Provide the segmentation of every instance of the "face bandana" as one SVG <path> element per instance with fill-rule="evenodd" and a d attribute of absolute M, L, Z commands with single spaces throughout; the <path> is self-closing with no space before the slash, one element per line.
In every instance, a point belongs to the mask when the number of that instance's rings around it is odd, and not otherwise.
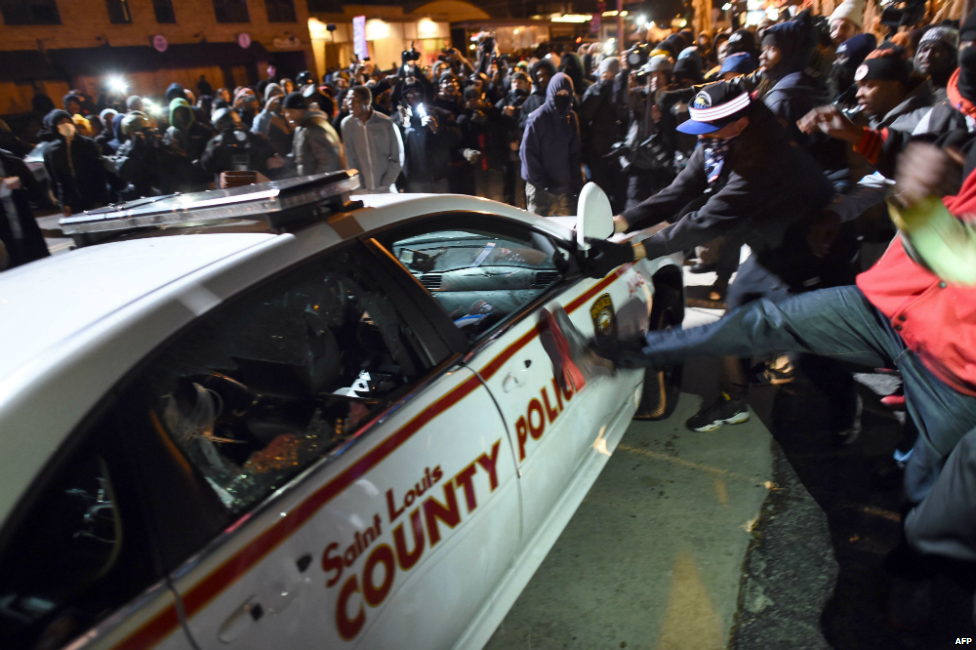
<path fill-rule="evenodd" d="M 707 179 L 709 184 L 714 183 L 720 176 L 727 155 L 731 145 L 735 138 L 722 139 L 714 138 L 704 139 L 702 146 L 704 150 L 704 167 Z"/>
<path fill-rule="evenodd" d="M 59 133 L 67 139 L 71 139 L 75 136 L 76 128 L 74 124 L 62 123 L 57 126 Z"/>
<path fill-rule="evenodd" d="M 554 98 L 554 102 L 557 109 L 560 115 L 564 115 L 568 114 L 569 109 L 571 105 L 572 100 L 571 96 L 567 95 L 556 95 Z"/>

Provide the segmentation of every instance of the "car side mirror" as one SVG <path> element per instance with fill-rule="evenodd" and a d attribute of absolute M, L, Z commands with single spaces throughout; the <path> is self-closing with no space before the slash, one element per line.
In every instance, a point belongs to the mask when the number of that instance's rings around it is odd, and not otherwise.
<path fill-rule="evenodd" d="M 578 214 L 576 227 L 577 249 L 585 252 L 590 249 L 590 244 L 586 242 L 586 238 L 604 240 L 614 234 L 613 212 L 608 198 L 604 191 L 595 183 L 589 182 L 584 187 L 580 195 L 578 206 Z"/>

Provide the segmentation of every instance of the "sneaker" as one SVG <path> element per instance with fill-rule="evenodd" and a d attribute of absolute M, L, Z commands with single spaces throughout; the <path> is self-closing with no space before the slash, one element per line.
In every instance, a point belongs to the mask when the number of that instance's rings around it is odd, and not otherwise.
<path fill-rule="evenodd" d="M 856 408 L 853 421 L 850 426 L 843 430 L 833 434 L 833 442 L 835 446 L 846 446 L 852 444 L 860 436 L 862 429 L 862 424 L 861 419 L 863 412 L 863 401 L 860 395 L 856 395 Z"/>
<path fill-rule="evenodd" d="M 688 429 L 698 432 L 706 432 L 716 430 L 726 424 L 737 424 L 746 422 L 750 416 L 748 405 L 744 400 L 734 399 L 724 392 L 710 405 L 703 408 L 685 423 Z"/>

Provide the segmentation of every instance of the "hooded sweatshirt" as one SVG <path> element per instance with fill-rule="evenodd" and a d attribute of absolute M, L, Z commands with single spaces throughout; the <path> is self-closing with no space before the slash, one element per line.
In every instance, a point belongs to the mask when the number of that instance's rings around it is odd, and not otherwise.
<path fill-rule="evenodd" d="M 578 54 L 572 53 L 564 55 L 559 69 L 565 74 L 569 76 L 573 83 L 575 94 L 581 98 L 592 83 L 584 77 L 584 69 L 582 59 Z"/>
<path fill-rule="evenodd" d="M 56 125 L 59 120 L 72 117 L 66 111 L 57 109 L 47 114 L 42 123 L 53 139 L 43 152 L 44 165 L 55 197 L 62 208 L 67 207 L 74 213 L 94 208 L 108 203 L 107 175 L 97 146 L 91 139 L 77 135 L 69 142 L 58 130 Z"/>
<path fill-rule="evenodd" d="M 573 85 L 570 77 L 563 73 L 558 73 L 553 77 L 548 86 L 545 105 L 529 114 L 520 151 L 522 166 L 522 178 L 535 186 L 555 194 L 579 191 L 582 185 L 580 132 L 577 115 L 568 104 L 562 109 L 556 104 L 557 91 L 568 90 L 570 102 L 573 96 Z"/>
<path fill-rule="evenodd" d="M 808 136 L 801 133 L 796 125 L 801 118 L 815 108 L 829 103 L 826 89 L 806 71 L 816 45 L 816 36 L 809 10 L 804 10 L 794 20 L 774 25 L 765 30 L 761 44 L 775 46 L 780 50 L 781 60 L 774 68 L 764 71 L 763 89 L 770 83 L 771 88 L 763 94 L 763 101 L 786 128 L 791 137 L 797 142 L 810 150 L 824 169 L 839 169 L 845 165 L 843 147 L 836 142 L 818 135 Z"/>
<path fill-rule="evenodd" d="M 553 63 L 545 58 L 533 64 L 530 73 L 533 84 L 532 90 L 529 97 L 523 102 L 520 124 L 520 128 L 524 131 L 527 119 L 530 114 L 544 104 L 546 100 L 546 94 L 547 88 L 540 85 L 538 74 L 538 70 L 545 68 L 549 73 L 550 80 L 557 72 Z"/>
<path fill-rule="evenodd" d="M 204 151 L 209 140 L 214 136 L 214 132 L 208 127 L 203 125 L 196 121 L 194 112 L 188 101 L 182 98 L 174 98 L 169 105 L 169 119 L 171 126 L 165 131 L 164 144 L 179 153 L 184 154 L 191 162 L 199 159 Z M 182 111 L 189 117 L 184 129 L 179 129 L 175 118 L 177 111 Z"/>

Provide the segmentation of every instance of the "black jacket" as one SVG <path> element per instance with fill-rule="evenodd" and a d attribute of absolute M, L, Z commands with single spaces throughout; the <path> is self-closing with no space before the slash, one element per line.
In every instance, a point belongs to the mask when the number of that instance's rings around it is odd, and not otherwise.
<path fill-rule="evenodd" d="M 579 115 L 583 137 L 582 148 L 584 160 L 592 164 L 611 150 L 613 144 L 617 141 L 618 129 L 617 120 L 618 114 L 613 93 L 613 80 L 598 82 L 589 86 L 583 95 Z"/>
<path fill-rule="evenodd" d="M 197 163 L 202 170 L 213 177 L 227 171 L 256 171 L 270 178 L 274 176 L 267 167 L 267 160 L 274 157 L 278 152 L 267 136 L 242 129 L 227 129 L 208 142 L 204 151 Z"/>
<path fill-rule="evenodd" d="M 666 188 L 638 206 L 622 213 L 634 231 L 677 217 L 691 203 L 711 192 L 703 206 L 684 213 L 675 223 L 644 241 L 648 257 L 653 258 L 693 248 L 723 235 L 732 241 L 748 244 L 764 266 L 781 275 L 787 273 L 789 259 L 782 259 L 783 246 L 801 240 L 811 222 L 830 202 L 834 191 L 812 156 L 792 142 L 766 106 L 760 102 L 754 102 L 750 113 L 750 124 L 734 142 L 726 158 L 720 177 L 710 189 L 704 169 L 704 153 L 701 147 L 695 150 L 685 170 Z"/>
<path fill-rule="evenodd" d="M 18 266 L 50 255 L 43 236 L 28 201 L 39 203 L 42 199 L 42 189 L 35 179 L 33 174 L 21 160 L 8 151 L 0 150 L 0 163 L 4 169 L 0 176 L 19 177 L 21 182 L 21 188 L 13 191 L 11 196 L 17 215 L 11 215 L 7 213 L 5 202 L 0 199 L 0 240 L 5 246 L 10 257 L 10 267 Z"/>
<path fill-rule="evenodd" d="M 43 153 L 44 165 L 51 185 L 51 189 L 60 207 L 70 207 L 71 211 L 76 214 L 86 210 L 105 205 L 109 202 L 108 175 L 104 167 L 104 162 L 97 145 L 89 138 L 77 134 L 69 144 L 53 124 L 66 115 L 70 117 L 66 111 L 52 111 L 44 120 L 45 126 L 54 137 Z"/>
<path fill-rule="evenodd" d="M 452 113 L 432 105 L 427 107 L 427 112 L 438 122 L 438 129 L 436 133 L 431 132 L 429 128 L 420 125 L 420 118 L 416 116 L 409 118 L 403 129 L 403 136 L 405 160 L 403 174 L 408 182 L 436 182 L 448 176 L 452 152 L 461 142 L 461 131 Z"/>

